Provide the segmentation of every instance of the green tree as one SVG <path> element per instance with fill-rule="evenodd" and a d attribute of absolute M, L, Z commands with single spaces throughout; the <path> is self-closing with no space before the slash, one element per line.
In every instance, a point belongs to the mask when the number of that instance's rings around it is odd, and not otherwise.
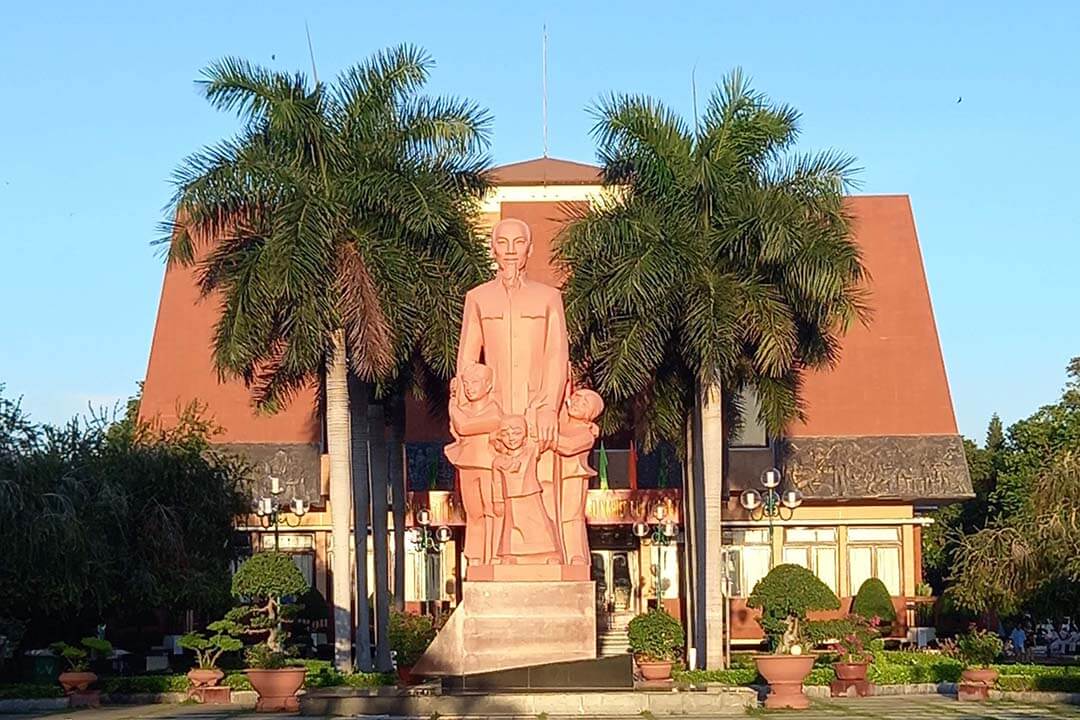
<path fill-rule="evenodd" d="M 367 527 L 370 480 L 366 461 L 368 440 L 384 431 L 369 424 L 367 382 L 386 388 L 430 376 L 448 378 L 453 369 L 464 292 L 490 272 L 484 247 L 474 235 L 473 212 L 486 187 L 489 116 L 469 101 L 421 96 L 433 62 L 419 49 L 403 46 L 382 52 L 344 72 L 331 84 L 309 82 L 303 75 L 275 72 L 232 58 L 210 65 L 201 84 L 206 99 L 217 109 L 236 112 L 244 124 L 238 136 L 190 156 L 177 171 L 169 252 L 170 261 L 199 265 L 202 292 L 220 296 L 223 310 L 216 327 L 212 357 L 219 372 L 248 382 L 259 408 L 275 411 L 301 386 L 324 379 L 335 547 L 349 546 L 349 447 L 352 443 L 352 499 L 357 527 Z M 336 660 L 339 669 L 349 665 L 349 553 L 334 553 Z M 370 671 L 368 635 L 362 624 L 357 633 L 357 666 Z M 368 598 L 366 564 L 357 564 L 357 596 L 364 605 Z M 385 543 L 385 512 L 373 515 L 375 542 Z M 366 557 L 367 533 L 356 533 L 356 557 Z M 389 649 L 380 643 L 379 669 L 389 669 Z M 385 482 L 385 474 L 372 474 L 378 484 Z M 384 613 L 378 637 L 386 636 Z"/>
<path fill-rule="evenodd" d="M 1045 607 L 1049 591 L 1057 601 L 1049 604 L 1059 613 L 1067 610 L 1065 603 L 1077 601 L 1080 578 L 1080 358 L 1073 358 L 1068 367 L 1068 380 L 1060 402 L 1040 408 L 1035 414 L 1012 425 L 1008 431 L 1001 473 L 990 497 L 990 515 L 984 527 L 955 534 L 950 593 L 960 606 L 975 612 L 995 611 L 1008 616 L 1033 603 Z"/>
<path fill-rule="evenodd" d="M 140 422 L 121 434 L 102 418 L 77 419 L 60 428 L 34 424 L 13 401 L 0 398 L 0 548 L 0 616 L 25 622 L 29 642 L 75 635 L 105 620 L 119 625 L 152 611 L 216 613 L 228 606 L 230 563 L 235 557 L 234 522 L 247 505 L 240 489 L 248 469 L 240 460 L 214 450 L 208 440 L 215 430 L 193 405 L 182 412 L 177 425 L 167 430 Z"/>
<path fill-rule="evenodd" d="M 805 371 L 829 366 L 838 357 L 840 336 L 852 322 L 865 318 L 864 270 L 843 197 L 853 178 L 852 159 L 838 153 L 796 154 L 800 113 L 753 91 L 743 74 L 736 70 L 715 90 L 692 125 L 657 100 L 638 96 L 612 96 L 596 106 L 594 134 L 610 200 L 587 207 L 562 231 L 555 248 L 556 260 L 567 276 L 565 297 L 572 355 L 588 383 L 604 396 L 607 406 L 602 422 L 605 432 L 632 426 L 638 448 L 647 453 L 664 440 L 684 450 L 688 421 L 698 401 L 702 404 L 701 447 L 704 505 L 709 509 L 701 537 L 719 538 L 719 516 L 725 493 L 721 485 L 722 405 L 736 406 L 741 388 L 752 387 L 760 401 L 760 419 L 775 436 L 801 414 L 800 379 Z M 722 634 L 714 622 L 694 643 L 711 664 L 720 660 Z M 720 571 L 719 543 L 695 542 L 705 555 L 706 574 Z M 721 603 L 717 592 L 702 592 L 701 602 Z M 702 605 L 703 617 L 721 617 L 720 610 Z M 698 586 L 713 588 L 721 579 L 704 577 Z"/>

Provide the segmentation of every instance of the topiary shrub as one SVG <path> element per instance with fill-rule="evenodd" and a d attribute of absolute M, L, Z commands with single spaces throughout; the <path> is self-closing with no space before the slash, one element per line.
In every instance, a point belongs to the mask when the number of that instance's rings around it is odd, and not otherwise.
<path fill-rule="evenodd" d="M 232 580 L 232 593 L 243 605 L 228 611 L 225 620 L 235 623 L 241 633 L 251 635 L 267 634 L 265 643 L 268 651 L 275 654 L 284 652 L 282 621 L 288 616 L 295 614 L 296 605 L 292 601 L 298 600 L 308 591 L 308 585 L 299 569 L 286 554 L 273 552 L 255 554 L 241 564 Z"/>
<path fill-rule="evenodd" d="M 393 611 L 390 616 L 388 635 L 391 649 L 395 652 L 395 660 L 398 667 L 410 667 L 416 663 L 424 653 L 437 634 L 431 617 L 407 612 Z"/>
<path fill-rule="evenodd" d="M 655 609 L 635 616 L 628 625 L 628 637 L 631 650 L 635 658 L 643 662 L 672 662 L 680 659 L 685 642 L 685 637 L 681 624 L 663 609 Z"/>
<path fill-rule="evenodd" d="M 872 621 L 875 617 L 883 625 L 892 625 L 898 617 L 890 594 L 883 582 L 876 578 L 869 578 L 860 586 L 853 601 L 852 608 L 852 613 Z"/>
<path fill-rule="evenodd" d="M 823 582 L 807 569 L 793 564 L 782 564 L 775 567 L 761 580 L 756 584 L 747 602 L 748 607 L 762 610 L 758 621 L 768 638 L 774 652 L 780 654 L 790 654 L 797 645 L 800 651 L 807 642 L 812 640 L 812 625 L 807 619 L 807 612 L 819 610 L 834 610 L 840 607 L 838 598 Z"/>

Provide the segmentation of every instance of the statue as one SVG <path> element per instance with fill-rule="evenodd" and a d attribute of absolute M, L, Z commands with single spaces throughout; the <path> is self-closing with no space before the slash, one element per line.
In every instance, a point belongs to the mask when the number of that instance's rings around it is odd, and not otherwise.
<path fill-rule="evenodd" d="M 497 454 L 492 465 L 500 485 L 505 504 L 504 519 L 498 552 L 500 563 L 515 564 L 558 564 L 561 560 L 557 532 L 542 503 L 540 483 L 537 478 L 538 442 L 528 437 L 526 418 L 519 415 L 505 416 L 500 424 L 493 444 Z"/>
<path fill-rule="evenodd" d="M 534 544 L 520 540 L 527 533 L 533 540 L 540 527 L 554 529 L 555 555 L 560 565 L 581 565 L 587 570 L 588 546 L 584 531 L 584 491 L 590 471 L 582 459 L 588 450 L 583 432 L 599 410 L 593 399 L 588 399 L 576 415 L 567 414 L 565 403 L 569 373 L 569 354 L 561 292 L 556 288 L 528 279 L 525 269 L 533 249 L 530 228 L 522 220 L 504 219 L 491 230 L 491 249 L 498 268 L 497 277 L 472 289 L 466 294 L 450 417 L 456 440 L 447 450 L 447 456 L 459 470 L 467 522 L 465 555 L 470 561 L 469 577 L 482 577 L 471 570 L 478 558 L 482 565 L 534 564 L 540 555 L 550 565 L 548 551 L 533 552 Z M 493 432 L 496 414 L 521 418 L 526 432 L 521 446 L 510 452 L 484 454 L 469 443 Z M 481 361 L 490 374 L 491 399 L 460 397 L 467 376 Z M 569 423 L 567 452 L 559 451 L 561 417 Z M 574 534 L 572 555 L 566 551 L 563 534 L 569 528 Z M 499 495 L 514 487 L 516 493 L 527 485 L 529 494 Z M 567 479 L 573 498 L 561 497 Z M 562 470 L 563 456 L 573 469 Z M 531 517 L 539 506 L 544 518 Z M 458 450 L 460 442 L 471 450 Z M 502 456 L 500 469 L 493 464 Z M 485 502 L 489 486 L 491 502 Z M 513 434 L 505 426 L 500 432 Z M 530 492 L 535 483 L 539 493 Z"/>
<path fill-rule="evenodd" d="M 460 491 L 466 518 L 466 534 L 463 553 L 470 563 L 490 563 L 495 555 L 497 540 L 501 532 L 501 506 L 496 513 L 496 505 L 502 506 L 502 499 L 493 481 L 492 468 L 494 453 L 489 435 L 498 429 L 502 413 L 492 397 L 494 387 L 492 370 L 485 365 L 474 363 L 467 367 L 461 376 L 451 381 L 451 397 L 449 410 L 451 429 L 455 442 L 447 446 L 444 452 L 449 461 L 458 468 Z"/>
<path fill-rule="evenodd" d="M 561 531 L 566 561 L 572 565 L 585 565 L 589 563 L 589 550 L 586 527 L 585 507 L 589 479 L 597 474 L 588 464 L 588 456 L 599 434 L 599 426 L 593 421 L 603 412 L 604 402 L 598 393 L 587 389 L 578 389 L 571 394 L 559 422 L 559 434 L 557 451 L 561 458 Z"/>

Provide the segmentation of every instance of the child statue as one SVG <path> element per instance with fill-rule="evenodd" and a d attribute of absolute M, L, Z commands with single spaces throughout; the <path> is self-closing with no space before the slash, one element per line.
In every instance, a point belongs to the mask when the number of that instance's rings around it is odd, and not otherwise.
<path fill-rule="evenodd" d="M 495 457 L 488 435 L 498 429 L 501 415 L 500 410 L 493 397 L 493 371 L 481 363 L 473 363 L 466 367 L 460 378 L 451 380 L 451 397 L 449 409 L 451 432 L 456 440 L 443 450 L 449 461 L 458 469 L 462 502 L 466 518 L 466 529 L 463 553 L 471 564 L 478 563 L 487 564 L 492 562 L 500 533 L 502 499 L 493 481 L 492 464 Z"/>
<path fill-rule="evenodd" d="M 528 437 L 528 427 L 525 417 L 517 414 L 503 417 L 492 445 L 496 453 L 492 469 L 501 488 L 505 504 L 502 532 L 498 550 L 498 562 L 506 564 L 557 564 L 562 561 L 555 527 L 545 509 L 541 495 L 542 489 L 537 475 L 538 441 Z"/>
<path fill-rule="evenodd" d="M 597 474 L 588 464 L 588 456 L 599 434 L 599 427 L 594 421 L 603 411 L 604 404 L 600 394 L 588 389 L 578 389 L 571 394 L 561 414 L 559 422 L 559 433 L 556 451 L 561 458 L 561 518 L 562 542 L 567 564 L 584 565 L 589 564 L 589 550 L 585 512 L 589 479 Z"/>

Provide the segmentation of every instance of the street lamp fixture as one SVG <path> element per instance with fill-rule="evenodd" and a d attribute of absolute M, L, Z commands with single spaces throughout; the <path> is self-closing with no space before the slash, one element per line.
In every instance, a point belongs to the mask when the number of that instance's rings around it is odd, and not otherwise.
<path fill-rule="evenodd" d="M 276 496 L 281 492 L 279 484 L 273 483 L 270 496 L 264 496 L 257 499 L 254 503 L 254 510 L 262 527 L 268 529 L 272 527 L 274 531 L 274 551 L 280 550 L 279 535 L 279 525 L 282 521 L 289 527 L 299 527 L 302 523 L 302 518 L 310 509 L 310 503 L 302 498 L 294 497 L 286 510 L 282 508 Z M 289 515 L 295 517 L 295 521 L 290 520 Z"/>
<path fill-rule="evenodd" d="M 779 470 L 773 468 L 763 472 L 761 478 L 761 485 L 764 491 L 753 488 L 747 488 L 740 494 L 740 505 L 749 512 L 752 519 L 757 520 L 768 518 L 771 524 L 774 519 L 778 518 L 784 521 L 790 520 L 794 512 L 803 502 L 803 494 L 796 488 L 790 488 L 782 491 L 778 490 L 782 482 L 782 477 Z"/>
<path fill-rule="evenodd" d="M 430 511 L 425 507 L 416 512 L 416 521 L 418 526 L 413 541 L 414 546 L 417 552 L 422 552 L 433 555 L 440 554 L 442 545 L 452 539 L 452 532 L 450 528 L 444 525 L 432 530 L 431 525 L 432 521 Z"/>
<path fill-rule="evenodd" d="M 632 527 L 633 534 L 643 542 L 648 536 L 657 550 L 656 593 L 656 605 L 659 610 L 662 600 L 662 555 L 663 549 L 677 538 L 678 526 L 674 521 L 667 519 L 667 508 L 663 505 L 656 505 L 653 514 L 656 523 L 652 524 L 642 521 L 634 523 Z"/>

